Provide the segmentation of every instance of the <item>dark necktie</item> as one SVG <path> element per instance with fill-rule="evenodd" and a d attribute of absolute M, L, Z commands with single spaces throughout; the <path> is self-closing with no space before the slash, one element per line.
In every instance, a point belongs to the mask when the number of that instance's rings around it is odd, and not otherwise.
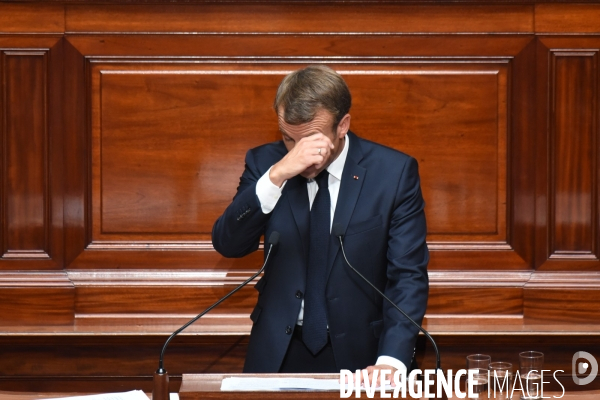
<path fill-rule="evenodd" d="M 319 188 L 313 202 L 310 213 L 310 234 L 306 288 L 304 301 L 303 340 L 309 350 L 315 355 L 327 344 L 327 319 L 325 307 L 325 290 L 328 250 L 330 235 L 330 205 L 331 201 L 328 186 L 329 173 L 324 169 L 315 179 Z"/>

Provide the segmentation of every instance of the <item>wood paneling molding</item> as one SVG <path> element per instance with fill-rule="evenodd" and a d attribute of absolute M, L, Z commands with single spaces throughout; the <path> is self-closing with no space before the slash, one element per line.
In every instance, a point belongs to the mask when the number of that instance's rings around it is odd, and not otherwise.
<path fill-rule="evenodd" d="M 65 13 L 64 6 L 59 4 L 11 4 L 3 2 L 0 5 L 0 34 L 11 33 L 11 34 L 20 33 L 64 33 L 65 29 Z"/>
<path fill-rule="evenodd" d="M 90 315 L 95 314 L 155 314 L 170 315 L 170 318 L 181 318 L 183 314 L 192 317 L 207 308 L 229 292 L 255 272 L 242 271 L 236 272 L 212 271 L 180 271 L 174 270 L 158 271 L 154 270 L 138 271 L 86 271 L 69 271 L 68 275 L 76 289 L 76 302 L 75 309 L 76 317 L 80 314 Z M 248 315 L 256 303 L 257 295 L 252 283 L 235 294 L 221 307 L 216 312 L 220 314 L 235 314 Z"/>
<path fill-rule="evenodd" d="M 160 5 L 132 7 L 128 6 L 66 6 L 66 29 L 68 33 L 122 33 L 126 32 L 149 33 L 261 33 L 286 34 L 355 33 L 359 34 L 404 33 L 531 33 L 533 29 L 533 7 L 525 5 L 501 6 L 494 5 L 476 6 L 454 5 L 425 5 L 371 4 L 366 14 L 362 4 L 288 3 L 281 2 L 276 4 L 238 4 L 232 7 L 228 4 L 206 4 L 202 6 L 166 6 Z M 458 18 L 462 24 L 454 23 Z M 470 18 L 463 18 L 468 13 Z"/>
<path fill-rule="evenodd" d="M 0 301 L 3 305 L 0 311 L 0 325 L 4 326 L 27 325 L 46 325 L 50 326 L 61 325 L 71 325 L 74 321 L 74 287 L 64 272 L 20 272 L 0 272 Z"/>
<path fill-rule="evenodd" d="M 532 275 L 531 280 L 525 285 L 524 298 L 525 321 L 535 323 L 571 323 L 575 324 L 596 322 L 600 320 L 600 310 L 598 306 L 600 299 L 600 275 L 592 272 L 539 272 Z"/>
<path fill-rule="evenodd" d="M 231 62 L 250 63 L 266 58 L 280 57 L 281 62 L 298 62 L 293 60 L 302 57 L 305 64 L 320 62 L 343 63 L 347 57 L 358 58 L 370 58 L 376 61 L 379 57 L 394 58 L 413 58 L 430 57 L 439 61 L 456 57 L 472 58 L 476 56 L 482 64 L 491 59 L 494 63 L 497 58 L 504 59 L 518 54 L 534 40 L 534 35 L 485 35 L 469 34 L 453 35 L 449 34 L 413 35 L 358 35 L 338 34 L 316 35 L 289 35 L 283 36 L 272 34 L 251 34 L 229 35 L 225 34 L 205 35 L 167 34 L 145 35 L 68 34 L 66 39 L 80 54 L 98 59 L 102 57 L 111 58 L 117 57 L 138 59 L 162 57 L 177 59 L 182 62 L 191 59 L 212 59 L 215 64 Z"/>
<path fill-rule="evenodd" d="M 535 7 L 535 32 L 542 34 L 562 34 L 585 33 L 596 34 L 599 32 L 597 22 L 600 17 L 600 5 L 596 4 L 572 4 L 565 2 L 561 4 L 537 4 Z"/>
<path fill-rule="evenodd" d="M 93 270 L 67 270 L 67 275 L 76 290 L 75 318 L 79 321 L 98 321 L 104 318 L 114 318 L 126 320 L 130 318 L 152 318 L 169 322 L 190 318 L 209 306 L 252 275 L 255 271 L 231 270 L 114 270 L 103 269 Z M 477 316 L 485 318 L 494 318 L 502 316 L 522 316 L 524 311 L 522 301 L 524 288 L 531 278 L 532 272 L 520 271 L 431 271 L 429 275 L 430 281 L 430 297 L 428 305 L 427 316 L 435 319 L 439 323 L 459 317 Z M 253 289 L 255 280 L 210 314 L 209 318 L 247 318 L 255 304 L 257 294 Z"/>

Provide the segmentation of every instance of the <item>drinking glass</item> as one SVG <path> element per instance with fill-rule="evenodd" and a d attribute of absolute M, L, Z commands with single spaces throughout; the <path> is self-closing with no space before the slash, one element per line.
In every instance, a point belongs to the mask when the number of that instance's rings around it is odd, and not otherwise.
<path fill-rule="evenodd" d="M 490 377 L 489 378 L 491 382 L 490 393 L 490 398 L 501 400 L 507 400 L 511 398 L 510 395 L 513 382 L 512 364 L 507 362 L 493 362 L 489 364 Z"/>
<path fill-rule="evenodd" d="M 519 361 L 520 365 L 519 370 L 521 382 L 523 383 L 523 393 L 520 398 L 523 400 L 534 400 L 541 399 L 542 392 L 541 383 L 542 380 L 541 375 L 541 370 L 543 369 L 544 355 L 543 353 L 536 351 L 527 351 L 519 354 Z"/>
<path fill-rule="evenodd" d="M 466 357 L 467 365 L 467 370 L 475 370 L 474 377 L 474 389 L 473 391 L 474 395 L 467 397 L 470 399 L 482 399 L 487 398 L 488 388 L 488 368 L 491 362 L 491 356 L 482 354 L 474 354 Z M 468 380 L 467 382 L 467 393 L 468 391 Z M 467 375 L 467 380 L 469 379 Z"/>

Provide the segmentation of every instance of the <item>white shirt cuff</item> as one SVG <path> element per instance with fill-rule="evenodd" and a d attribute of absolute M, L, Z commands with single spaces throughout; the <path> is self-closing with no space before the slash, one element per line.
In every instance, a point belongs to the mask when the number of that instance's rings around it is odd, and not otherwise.
<path fill-rule="evenodd" d="M 271 168 L 257 181 L 256 188 L 256 194 L 258 198 L 261 205 L 262 212 L 265 214 L 269 214 L 275 207 L 280 197 L 281 197 L 282 191 L 287 181 L 282 184 L 281 188 L 272 183 L 269 177 L 269 175 Z"/>
<path fill-rule="evenodd" d="M 383 365 L 381 364 L 389 365 L 395 368 L 401 372 L 405 377 L 407 373 L 407 369 L 403 362 L 393 357 L 389 356 L 379 356 L 376 362 L 376 365 Z"/>

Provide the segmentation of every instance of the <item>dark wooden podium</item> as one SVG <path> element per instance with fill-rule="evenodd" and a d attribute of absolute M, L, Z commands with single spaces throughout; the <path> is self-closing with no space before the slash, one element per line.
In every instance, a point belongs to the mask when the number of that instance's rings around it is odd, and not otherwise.
<path fill-rule="evenodd" d="M 275 377 L 279 378 L 286 377 L 326 379 L 339 379 L 339 374 L 184 374 L 182 378 L 182 382 L 179 394 L 181 400 L 219 399 L 217 400 L 232 399 L 266 400 L 283 398 L 297 400 L 332 399 L 340 399 L 340 391 L 334 391 L 327 392 L 309 391 L 297 392 L 293 391 L 265 391 L 245 392 L 241 391 L 233 392 L 221 392 L 220 389 L 222 380 L 227 377 L 250 377 L 254 376 L 263 378 L 268 377 Z M 567 391 L 561 400 L 595 400 L 600 399 L 600 390 L 593 391 L 571 392 Z M 544 392 L 544 396 L 558 396 L 562 393 L 548 392 Z M 367 398 L 363 391 L 360 398 Z M 379 393 L 377 392 L 374 398 L 379 398 Z M 354 394 L 349 398 L 355 398 Z"/>

